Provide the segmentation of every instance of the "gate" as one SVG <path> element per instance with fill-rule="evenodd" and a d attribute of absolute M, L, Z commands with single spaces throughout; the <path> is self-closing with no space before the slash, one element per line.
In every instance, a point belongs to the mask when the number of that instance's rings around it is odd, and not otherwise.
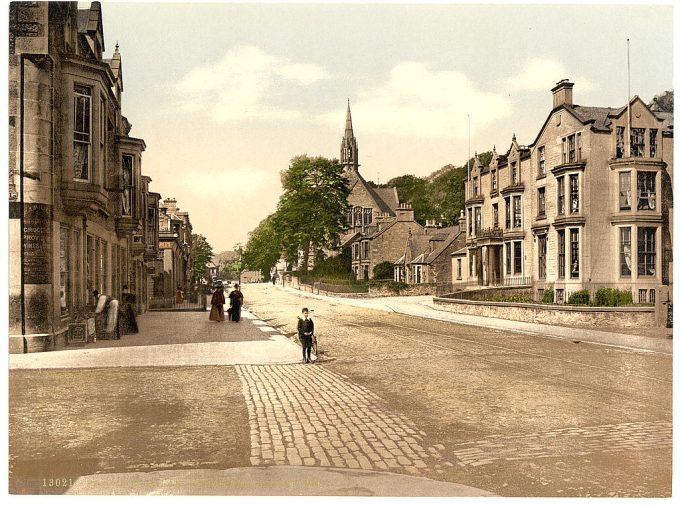
<path fill-rule="evenodd" d="M 207 297 L 200 286 L 187 290 L 183 302 L 178 302 L 176 296 L 152 296 L 150 302 L 150 311 L 206 311 L 206 306 Z"/>

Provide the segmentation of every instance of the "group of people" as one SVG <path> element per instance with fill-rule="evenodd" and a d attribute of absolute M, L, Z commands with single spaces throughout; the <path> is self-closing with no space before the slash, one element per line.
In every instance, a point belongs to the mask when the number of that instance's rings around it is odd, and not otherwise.
<path fill-rule="evenodd" d="M 209 320 L 214 321 L 221 322 L 225 320 L 224 310 L 224 306 L 226 302 L 223 286 L 218 286 L 212 294 L 211 303 L 211 308 Z M 241 315 L 241 309 L 244 299 L 239 284 L 235 284 L 234 290 L 228 295 L 229 301 L 229 306 L 227 310 L 228 319 L 235 322 L 239 322 Z"/>
<path fill-rule="evenodd" d="M 130 334 L 134 334 L 139 332 L 134 306 L 136 299 L 135 295 L 129 291 L 128 285 L 124 285 L 122 292 L 122 302 L 110 296 L 104 294 L 100 294 L 98 290 L 93 290 L 93 296 L 95 303 L 95 328 L 100 338 L 109 339 L 120 339 L 121 335 Z"/>

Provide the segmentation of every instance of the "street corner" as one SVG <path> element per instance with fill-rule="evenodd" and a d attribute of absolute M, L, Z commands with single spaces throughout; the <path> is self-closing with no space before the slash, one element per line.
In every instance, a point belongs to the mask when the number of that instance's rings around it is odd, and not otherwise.
<path fill-rule="evenodd" d="M 198 470 L 164 471 L 90 475 L 78 478 L 68 490 L 65 495 L 167 495 L 296 496 L 361 496 L 396 497 L 497 497 L 490 492 L 465 485 L 386 472 L 298 466 L 262 466 L 221 470 Z"/>

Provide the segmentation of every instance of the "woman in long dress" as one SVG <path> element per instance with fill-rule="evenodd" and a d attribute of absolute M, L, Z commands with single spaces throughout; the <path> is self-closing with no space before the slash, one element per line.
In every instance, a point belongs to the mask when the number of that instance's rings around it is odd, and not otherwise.
<path fill-rule="evenodd" d="M 210 313 L 209 320 L 214 321 L 221 322 L 225 320 L 223 307 L 225 303 L 225 299 L 223 289 L 222 287 L 216 289 L 212 296 L 211 301 L 211 309 Z"/>
<path fill-rule="evenodd" d="M 231 306 L 231 320 L 235 322 L 239 322 L 241 313 L 241 307 L 243 303 L 243 295 L 240 289 L 239 284 L 236 284 L 234 289 L 229 295 Z"/>

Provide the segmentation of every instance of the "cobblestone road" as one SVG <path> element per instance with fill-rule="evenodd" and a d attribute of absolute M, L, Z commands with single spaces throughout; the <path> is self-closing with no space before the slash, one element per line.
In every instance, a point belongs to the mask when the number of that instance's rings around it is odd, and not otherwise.
<path fill-rule="evenodd" d="M 251 464 L 256 465 L 300 465 L 403 472 L 419 476 L 425 469 L 438 470 L 452 464 L 443 460 L 440 452 L 444 446 L 426 446 L 424 433 L 405 417 L 387 410 L 382 400 L 367 389 L 351 382 L 345 376 L 330 371 L 323 367 L 299 364 L 274 366 L 238 366 L 237 371 L 241 380 L 249 414 L 251 445 Z"/>

